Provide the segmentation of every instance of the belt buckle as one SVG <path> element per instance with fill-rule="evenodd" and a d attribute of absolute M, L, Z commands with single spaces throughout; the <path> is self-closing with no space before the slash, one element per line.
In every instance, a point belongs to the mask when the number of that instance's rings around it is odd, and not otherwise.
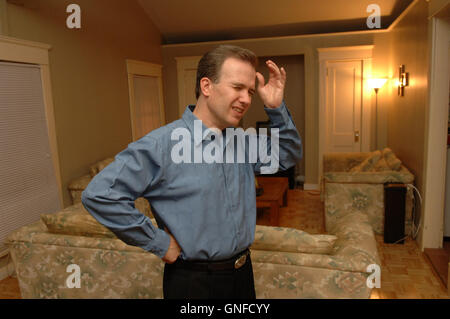
<path fill-rule="evenodd" d="M 235 269 L 238 269 L 242 267 L 245 263 L 247 258 L 247 254 L 246 253 L 242 255 L 235 261 L 235 266 L 234 264 Z"/>

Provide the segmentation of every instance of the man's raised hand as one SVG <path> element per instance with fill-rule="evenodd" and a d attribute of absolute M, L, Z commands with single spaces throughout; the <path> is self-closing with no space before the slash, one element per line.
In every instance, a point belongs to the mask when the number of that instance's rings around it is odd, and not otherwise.
<path fill-rule="evenodd" d="M 265 62 L 269 70 L 269 81 L 265 84 L 264 76 L 260 73 L 256 71 L 256 76 L 258 80 L 258 86 L 257 90 L 265 106 L 269 108 L 276 108 L 280 106 L 283 100 L 285 83 L 286 83 L 286 72 L 283 67 L 279 68 L 273 61 L 269 60 Z"/>

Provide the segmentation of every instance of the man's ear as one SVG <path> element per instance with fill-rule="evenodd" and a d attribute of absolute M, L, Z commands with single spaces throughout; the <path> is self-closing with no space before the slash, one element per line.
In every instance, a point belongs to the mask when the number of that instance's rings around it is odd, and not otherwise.
<path fill-rule="evenodd" d="M 212 83 L 212 82 L 209 78 L 205 77 L 203 77 L 200 81 L 200 89 L 202 93 L 205 97 L 209 97 L 211 93 Z"/>

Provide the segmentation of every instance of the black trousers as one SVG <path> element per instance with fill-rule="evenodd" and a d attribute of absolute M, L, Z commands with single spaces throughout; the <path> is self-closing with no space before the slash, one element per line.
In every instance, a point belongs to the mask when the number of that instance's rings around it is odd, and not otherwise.
<path fill-rule="evenodd" d="M 256 299 L 255 293 L 253 271 L 250 256 L 248 256 L 245 264 L 238 269 L 222 270 L 205 270 L 191 269 L 181 266 L 176 262 L 173 264 L 165 264 L 163 282 L 164 299 Z"/>

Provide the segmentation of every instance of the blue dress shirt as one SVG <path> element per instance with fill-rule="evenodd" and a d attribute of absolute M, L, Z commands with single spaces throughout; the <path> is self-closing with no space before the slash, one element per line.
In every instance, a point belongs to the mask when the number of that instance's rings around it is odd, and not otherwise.
<path fill-rule="evenodd" d="M 172 151 L 180 141 L 172 137 L 173 130 L 190 133 L 191 151 L 201 146 L 205 147 L 218 140 L 203 136 L 202 140 L 194 140 L 194 121 L 199 119 L 193 114 L 194 105 L 189 105 L 180 119 L 153 131 L 139 140 L 128 145 L 128 148 L 116 155 L 115 160 L 94 177 L 82 195 L 82 203 L 95 219 L 116 234 L 118 238 L 130 245 L 138 246 L 163 258 L 168 249 L 170 238 L 164 229 L 165 226 L 178 242 L 181 248 L 180 257 L 185 260 L 222 260 L 230 257 L 250 246 L 254 239 L 256 216 L 255 173 L 259 174 L 262 167 L 270 165 L 259 158 L 256 162 L 230 163 L 225 160 L 225 154 L 223 162 L 201 163 L 174 161 Z M 302 145 L 300 136 L 284 103 L 276 109 L 264 108 L 271 121 L 271 128 L 279 128 L 279 166 L 282 171 L 295 165 L 302 158 Z M 154 226 L 149 218 L 138 211 L 133 204 L 137 197 L 145 197 L 149 202 L 158 227 Z M 230 140 L 224 131 L 222 144 L 224 151 Z M 271 146 L 269 137 L 266 144 L 269 151 Z M 208 132 L 207 128 L 202 124 L 203 132 Z M 236 141 L 234 148 L 239 147 Z"/>

